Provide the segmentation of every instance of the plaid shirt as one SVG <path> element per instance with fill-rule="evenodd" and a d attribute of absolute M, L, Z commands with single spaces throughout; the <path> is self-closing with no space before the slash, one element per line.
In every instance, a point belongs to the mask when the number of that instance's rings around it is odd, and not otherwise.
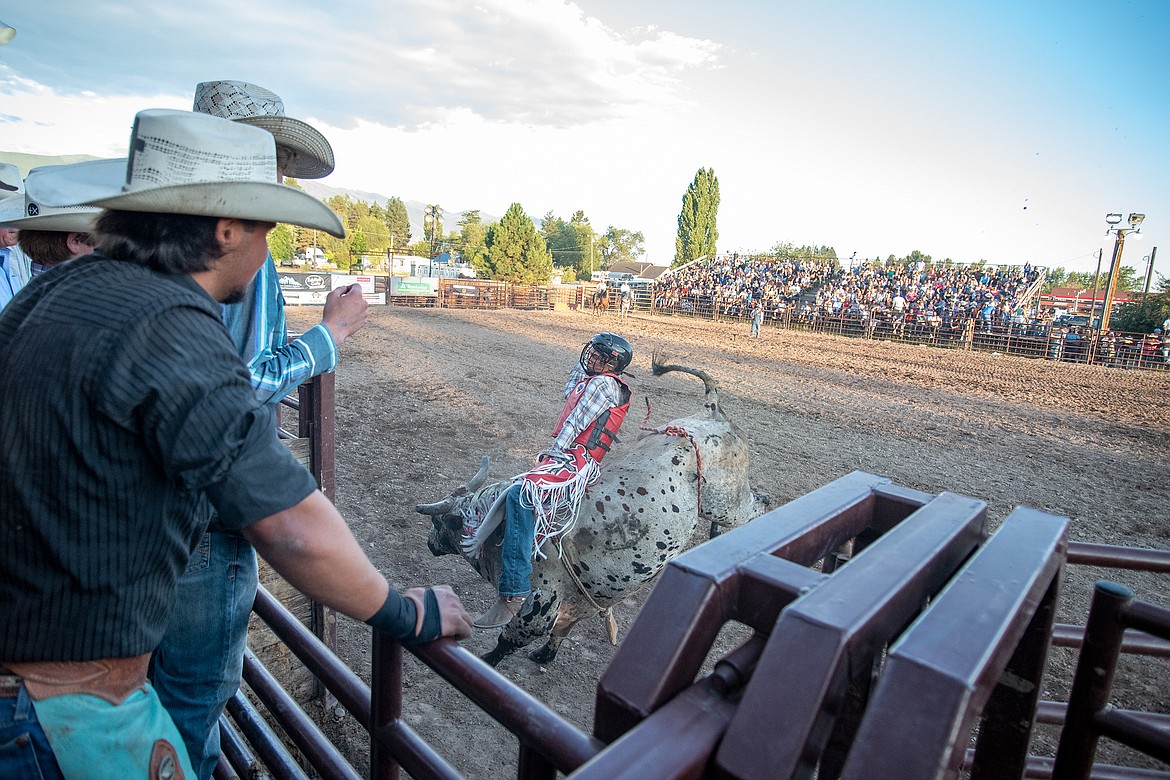
<path fill-rule="evenodd" d="M 573 444 L 574 439 L 606 411 L 621 405 L 621 393 L 619 383 L 614 378 L 607 376 L 588 377 L 578 363 L 570 373 L 563 394 L 566 400 L 580 381 L 588 381 L 583 395 L 566 420 L 554 441 L 551 451 L 555 453 L 562 452 Z"/>

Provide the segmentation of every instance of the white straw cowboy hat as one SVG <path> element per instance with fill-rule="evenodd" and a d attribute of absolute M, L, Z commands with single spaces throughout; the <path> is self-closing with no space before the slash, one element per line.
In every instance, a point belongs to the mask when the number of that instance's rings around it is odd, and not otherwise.
<path fill-rule="evenodd" d="M 262 129 L 197 113 L 164 109 L 150 109 L 138 113 L 133 126 L 127 165 L 117 170 L 82 169 L 90 176 L 44 177 L 25 183 L 29 198 L 46 206 L 95 206 L 113 210 L 211 216 L 293 224 L 324 231 L 341 239 L 346 235 L 339 217 L 321 201 L 276 181 L 276 152 L 273 136 Z"/>
<path fill-rule="evenodd" d="M 298 153 L 285 172 L 290 178 L 315 179 L 327 176 L 334 170 L 335 165 L 333 152 L 329 143 L 321 133 L 303 121 L 287 117 L 281 98 L 269 90 L 247 82 L 220 80 L 197 84 L 193 107 L 194 111 L 260 127 L 272 133 L 279 145 L 288 147 Z"/>
<path fill-rule="evenodd" d="M 92 230 L 97 217 L 101 212 L 101 208 L 85 206 L 52 207 L 39 203 L 28 195 L 28 184 L 32 181 L 34 188 L 38 187 L 37 182 L 45 178 L 57 180 L 55 187 L 67 188 L 71 181 L 89 181 L 123 175 L 127 164 L 126 157 L 64 165 L 44 166 L 32 169 L 25 181 L 25 191 L 21 196 L 0 199 L 0 229 L 7 228 L 64 232 L 88 232 Z"/>

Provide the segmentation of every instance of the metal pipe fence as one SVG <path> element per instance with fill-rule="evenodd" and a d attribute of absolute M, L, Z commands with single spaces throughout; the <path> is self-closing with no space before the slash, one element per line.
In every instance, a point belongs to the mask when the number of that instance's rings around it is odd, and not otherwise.
<path fill-rule="evenodd" d="M 1159 370 L 1170 369 L 1170 340 L 1148 334 L 1110 331 L 1104 334 L 1093 328 L 1066 328 L 1045 324 L 983 319 L 971 316 L 947 319 L 878 310 L 871 314 L 825 312 L 819 308 L 794 302 L 790 305 L 766 310 L 763 327 L 781 330 L 797 330 L 871 340 L 883 340 L 944 348 L 991 352 L 1074 363 L 1092 364 L 1117 368 Z M 635 292 L 635 312 L 656 316 L 706 319 L 748 326 L 751 310 L 743 300 L 705 296 L 666 299 L 648 290 Z"/>
<path fill-rule="evenodd" d="M 871 340 L 889 341 L 942 348 L 1003 354 L 1070 363 L 1089 364 L 1121 369 L 1170 370 L 1170 337 L 1112 331 L 1104 333 L 1088 327 L 1064 328 L 1053 325 L 965 316 L 948 319 L 878 310 L 870 315 L 828 312 L 796 302 L 766 310 L 763 329 L 792 330 Z M 591 313 L 592 287 L 584 284 L 554 285 L 527 285 L 476 279 L 441 279 L 435 295 L 388 295 L 387 305 L 472 309 L 570 310 Z M 623 311 L 620 291 L 609 288 L 607 317 L 639 316 L 704 319 L 747 328 L 752 312 L 742 299 L 705 296 L 667 298 L 652 287 L 633 288 L 629 308 Z"/>

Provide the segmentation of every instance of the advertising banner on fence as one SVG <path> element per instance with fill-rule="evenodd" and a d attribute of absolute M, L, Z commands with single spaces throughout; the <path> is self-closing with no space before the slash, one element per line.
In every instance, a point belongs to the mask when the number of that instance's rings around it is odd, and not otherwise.
<path fill-rule="evenodd" d="M 391 295 L 436 295 L 438 278 L 422 277 L 391 277 Z"/>
<path fill-rule="evenodd" d="M 327 273 L 282 273 L 278 273 L 280 286 L 287 304 L 294 305 L 323 305 L 328 294 L 332 288 L 331 275 Z"/>
<path fill-rule="evenodd" d="M 377 291 L 374 274 L 359 274 L 355 275 L 345 274 L 332 274 L 333 288 L 344 287 L 355 283 L 360 285 L 363 297 L 368 303 L 385 305 L 386 301 L 386 295 L 384 291 Z"/>
<path fill-rule="evenodd" d="M 377 284 L 374 274 L 287 273 L 278 273 L 280 286 L 287 305 L 324 305 L 328 293 L 333 289 L 357 283 L 361 286 L 363 298 L 371 304 L 386 304 L 385 288 Z"/>

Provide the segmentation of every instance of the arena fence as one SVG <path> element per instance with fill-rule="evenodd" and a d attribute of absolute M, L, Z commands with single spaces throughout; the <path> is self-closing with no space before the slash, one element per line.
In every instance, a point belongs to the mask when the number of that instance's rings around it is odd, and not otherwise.
<path fill-rule="evenodd" d="M 970 350 L 1127 369 L 1170 370 L 1170 337 L 1164 340 L 1150 334 L 1111 332 L 1104 334 L 1089 328 L 1065 329 L 1048 325 L 963 318 L 944 322 L 883 312 L 865 318 L 852 314 L 828 314 L 796 305 L 766 311 L 763 329 L 796 330 L 871 340 L 884 340 L 950 349 Z M 592 313 L 590 285 L 524 285 L 476 279 L 440 279 L 434 295 L 387 295 L 388 305 L 472 309 L 572 310 Z M 748 329 L 751 313 L 741 299 L 699 298 L 667 299 L 655 296 L 652 286 L 633 289 L 629 308 L 624 312 L 618 290 L 610 288 L 607 311 L 602 317 L 643 316 L 709 319 Z"/>
<path fill-rule="evenodd" d="M 1149 334 L 1113 332 L 1102 334 L 1096 329 L 1085 328 L 1067 329 L 1050 325 L 997 321 L 986 322 L 973 317 L 944 321 L 880 311 L 870 318 L 854 314 L 827 314 L 795 303 L 780 309 L 767 309 L 763 328 L 798 330 L 873 340 L 885 340 L 945 348 L 981 351 L 1120 368 L 1160 370 L 1170 369 L 1170 342 Z M 742 300 L 714 298 L 652 299 L 650 290 L 635 292 L 634 312 L 654 316 L 702 318 L 748 327 L 751 312 Z"/>
<path fill-rule="evenodd" d="M 527 285 L 476 279 L 438 279 L 436 294 L 422 295 L 415 293 L 388 296 L 389 305 L 467 309 L 490 309 L 511 308 L 533 310 L 544 310 L 577 308 L 581 295 L 579 287 L 536 285 Z"/>
<path fill-rule="evenodd" d="M 949 493 L 932 495 L 893 484 L 886 478 L 856 471 L 678 557 L 666 569 L 598 684 L 592 732 L 586 734 L 449 639 L 406 649 L 518 738 L 518 778 L 552 780 L 560 773 L 575 778 L 769 778 L 781 776 L 933 778 L 967 773 L 972 778 L 1065 776 L 1050 757 L 1029 755 L 1029 738 L 1036 723 L 1068 724 L 1055 761 L 1092 769 L 1092 777 L 1170 777 L 1170 772 L 1091 762 L 1098 737 L 1120 740 L 1148 755 L 1167 760 L 1167 715 L 1107 708 L 1109 678 L 1098 673 L 1121 653 L 1170 658 L 1165 612 L 1102 585 L 1115 602 L 1103 620 L 1096 605 L 1087 627 L 1054 623 L 1066 565 L 1125 568 L 1170 575 L 1170 552 L 1068 542 L 1068 519 L 1021 507 L 989 535 L 985 502 Z M 402 719 L 407 691 L 401 644 L 375 634 L 370 687 L 345 666 L 311 628 L 262 588 L 253 611 L 324 690 L 330 705 L 345 708 L 369 733 L 371 778 L 461 778 L 461 774 Z M 290 693 L 258 655 L 248 654 L 244 674 L 247 690 L 236 694 L 220 724 L 225 749 L 215 777 L 356 778 L 361 776 L 305 712 L 306 698 Z M 1050 647 L 1079 648 L 1082 668 L 1072 686 L 1071 703 L 1039 701 Z M 730 621 L 751 628 L 752 637 L 703 672 L 718 632 Z M 1078 756 L 1065 759 L 1066 741 L 1076 744 Z"/>

